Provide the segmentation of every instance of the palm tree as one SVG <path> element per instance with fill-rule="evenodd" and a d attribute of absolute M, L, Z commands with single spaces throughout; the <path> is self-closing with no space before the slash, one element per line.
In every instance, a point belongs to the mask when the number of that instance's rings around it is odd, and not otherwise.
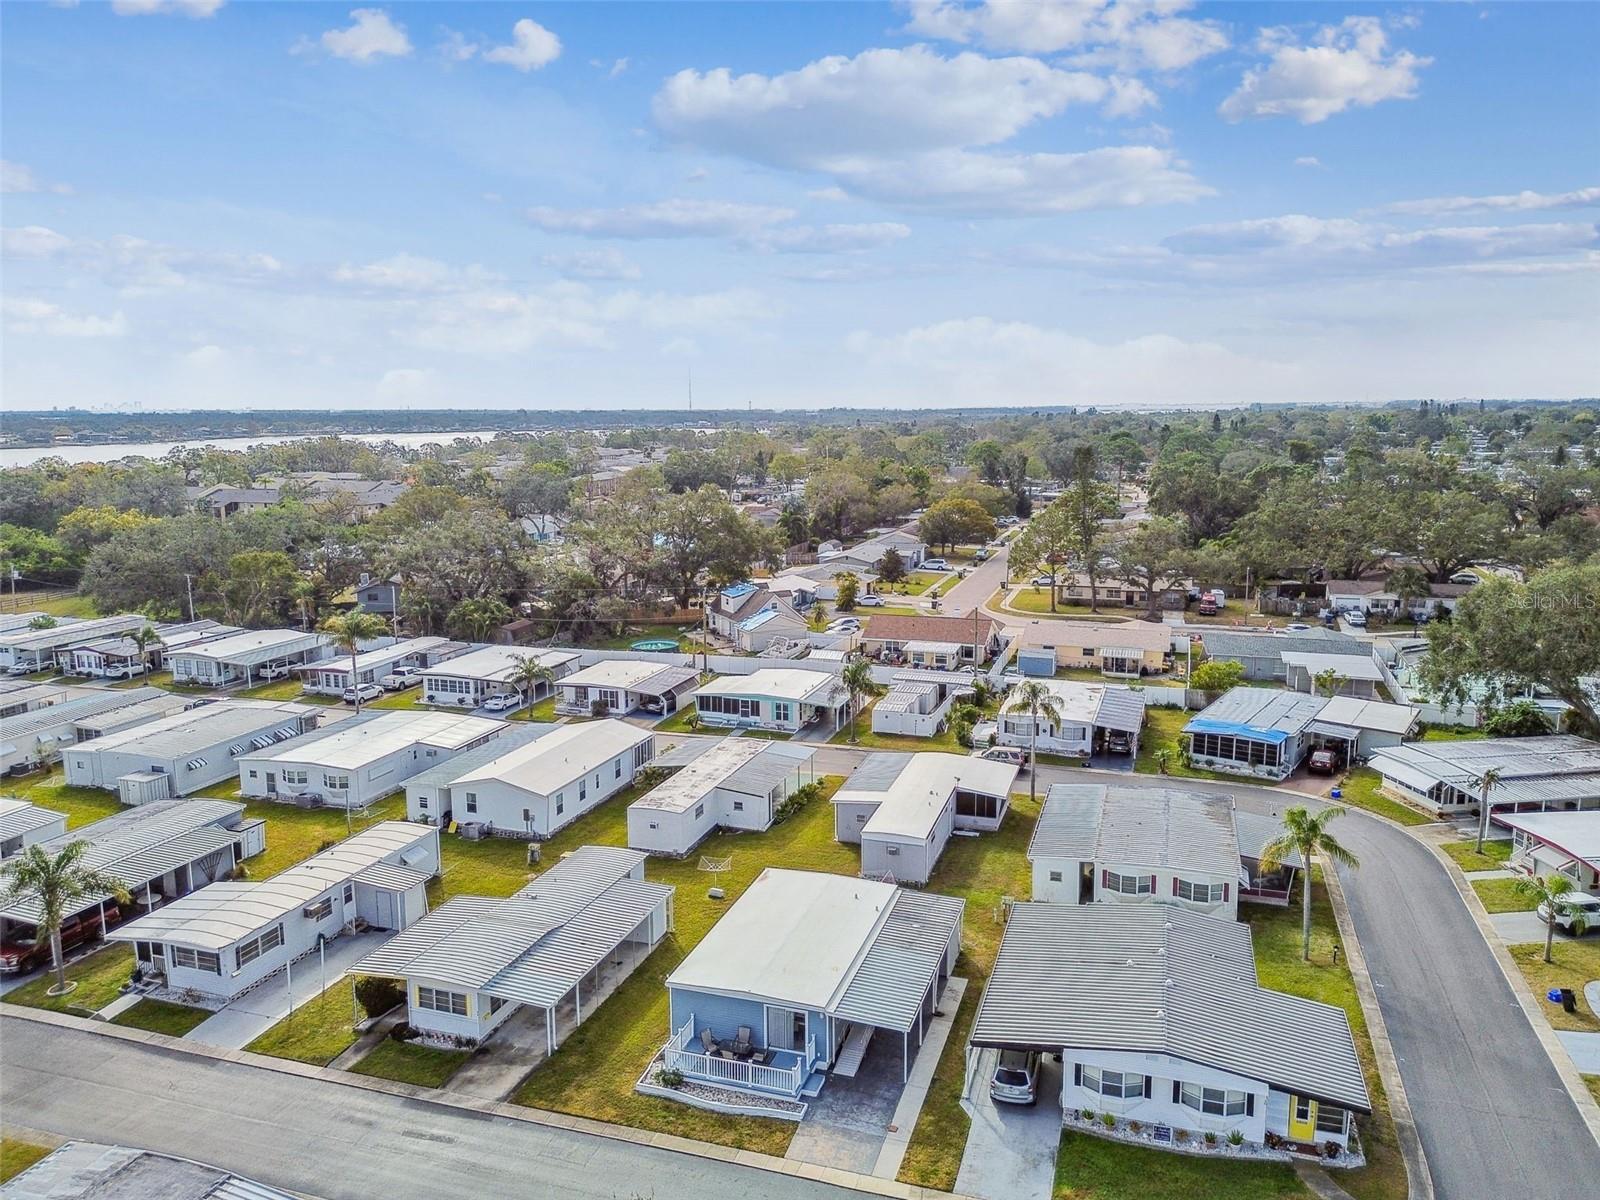
<path fill-rule="evenodd" d="M 1288 808 L 1284 814 L 1281 833 L 1264 847 L 1259 861 L 1261 872 L 1269 874 L 1279 868 L 1284 860 L 1292 855 L 1298 856 L 1302 865 L 1302 888 L 1303 960 L 1309 962 L 1312 918 L 1311 901 L 1311 870 L 1314 856 L 1320 852 L 1337 864 L 1355 869 L 1359 866 L 1358 859 L 1328 832 L 1327 827 L 1333 820 L 1344 814 L 1345 809 L 1338 806 L 1328 806 L 1314 813 L 1302 806 Z"/>
<path fill-rule="evenodd" d="M 1477 778 L 1476 782 L 1480 790 L 1480 816 L 1476 849 L 1481 856 L 1484 842 L 1487 836 L 1490 818 L 1490 805 L 1489 798 L 1490 792 L 1500 784 L 1500 770 L 1491 767 L 1487 769 Z"/>
<path fill-rule="evenodd" d="M 386 635 L 388 631 L 387 623 L 378 615 L 358 610 L 331 616 L 318 625 L 319 631 L 330 636 L 339 648 L 350 655 L 352 686 L 355 690 L 355 710 L 358 715 L 361 708 L 360 686 L 358 680 L 356 663 L 360 642 L 373 640 Z"/>
<path fill-rule="evenodd" d="M 824 605 L 818 600 L 812 606 L 806 619 L 807 627 L 811 632 L 820 633 L 827 629 L 830 620 Z"/>
<path fill-rule="evenodd" d="M 557 679 L 552 669 L 542 663 L 538 656 L 529 654 L 517 656 L 508 680 L 520 692 L 525 693 L 530 706 L 538 687 L 541 683 L 553 686 Z"/>
<path fill-rule="evenodd" d="M 1059 724 L 1062 715 L 1060 703 L 1054 693 L 1039 680 L 1029 680 L 1020 686 L 1010 707 L 1014 709 L 1026 709 L 1030 718 L 1030 749 L 1029 758 L 1030 800 L 1036 799 L 1036 746 L 1038 729 L 1041 715 Z"/>
<path fill-rule="evenodd" d="M 1557 873 L 1547 875 L 1521 878 L 1515 881 L 1514 888 L 1518 895 L 1533 902 L 1535 907 L 1543 906 L 1545 910 L 1546 937 L 1543 961 L 1552 964 L 1553 937 L 1559 917 L 1568 917 L 1571 922 L 1570 931 L 1579 937 L 1587 930 L 1588 922 L 1581 909 L 1570 897 L 1574 886 L 1570 877 Z"/>
<path fill-rule="evenodd" d="M 146 674 L 149 669 L 149 647 L 153 644 L 159 644 L 161 640 L 160 634 L 153 625 L 148 624 L 140 629 L 129 634 L 127 639 L 134 643 L 140 652 L 140 662 Z"/>
<path fill-rule="evenodd" d="M 850 728 L 849 743 L 857 743 L 856 720 L 863 699 L 877 695 L 881 689 L 872 676 L 870 660 L 856 655 L 845 664 L 835 689 L 835 694 L 844 693 L 850 698 Z"/>
<path fill-rule="evenodd" d="M 123 904 L 129 901 L 129 891 L 120 879 L 84 864 L 81 860 L 90 846 L 89 842 L 77 839 L 53 854 L 38 844 L 28 847 L 9 863 L 0 897 L 0 905 L 9 905 L 21 899 L 30 899 L 40 912 L 36 924 L 39 936 L 49 938 L 56 982 L 47 994 L 58 997 L 70 991 L 65 975 L 60 930 L 65 917 L 80 907 L 82 903 L 109 894 Z"/>

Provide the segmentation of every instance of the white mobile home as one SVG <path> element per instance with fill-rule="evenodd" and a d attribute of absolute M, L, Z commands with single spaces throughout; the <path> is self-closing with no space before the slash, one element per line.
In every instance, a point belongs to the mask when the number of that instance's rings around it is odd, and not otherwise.
<path fill-rule="evenodd" d="M 278 745 L 240 755 L 235 762 L 242 795 L 279 799 L 313 797 L 328 806 L 362 808 L 400 789 L 410 776 L 445 762 L 460 752 L 493 741 L 505 723 L 462 714 L 406 710 L 370 711 Z"/>
<path fill-rule="evenodd" d="M 140 687 L 129 689 L 87 692 L 71 699 L 0 719 L 0 773 L 45 766 L 60 759 L 65 748 L 79 741 L 78 723 L 94 718 L 121 729 L 144 718 L 146 704 L 161 703 L 183 705 L 183 700 L 158 688 Z M 131 712 L 135 716 L 120 721 L 117 715 Z"/>
<path fill-rule="evenodd" d="M 1058 713 L 1055 717 L 1041 711 L 1036 742 L 1033 736 L 1034 721 L 1020 697 L 1014 693 L 1001 707 L 995 739 L 999 744 L 1027 749 L 1034 745 L 1041 752 L 1069 755 L 1090 755 L 1105 748 L 1107 740 L 1113 732 L 1127 736 L 1131 754 L 1136 754 L 1144 718 L 1145 702 L 1142 691 L 1123 685 L 1049 679 L 1036 681 L 1049 691 Z"/>
<path fill-rule="evenodd" d="M 881 752 L 869 755 L 834 796 L 836 840 L 861 845 L 861 875 L 874 879 L 891 877 L 897 882 L 926 884 L 955 829 L 990 832 L 999 828 L 1009 804 L 1009 794 L 1019 769 L 1015 764 L 954 754 Z"/>
<path fill-rule="evenodd" d="M 579 657 L 576 653 L 565 651 L 539 650 L 510 646 L 489 646 L 479 648 L 431 666 L 422 673 L 422 699 L 428 704 L 476 708 L 491 696 L 506 694 L 517 690 L 510 681 L 522 660 L 532 658 L 550 670 L 558 680 L 576 669 Z M 531 699 L 537 700 L 551 693 L 550 687 L 542 682 L 535 685 Z"/>
<path fill-rule="evenodd" d="M 492 833 L 543 840 L 615 794 L 631 786 L 635 774 L 654 757 L 654 736 L 647 730 L 613 719 L 562 725 L 525 746 L 515 748 L 452 779 L 448 786 L 448 809 L 432 815 L 439 821 L 481 825 Z"/>
<path fill-rule="evenodd" d="M 1501 816 L 1499 820 L 1513 831 L 1513 853 L 1508 864 L 1511 869 L 1537 876 L 1561 874 L 1573 882 L 1574 891 L 1600 897 L 1600 812 L 1543 812 Z"/>
<path fill-rule="evenodd" d="M 287 629 L 251 630 L 177 649 L 167 657 L 175 683 L 219 688 L 261 682 L 264 670 L 271 674 L 283 669 L 292 669 L 327 658 L 332 652 L 332 640 L 325 634 Z"/>
<path fill-rule="evenodd" d="M 225 700 L 201 706 L 76 745 L 63 755 L 68 784 L 118 791 L 124 804 L 138 804 L 187 794 L 237 776 L 236 759 L 252 751 L 305 734 L 316 727 L 319 711 L 315 706 L 248 700 Z"/>
<path fill-rule="evenodd" d="M 1489 798 L 1495 812 L 1535 810 L 1572 811 L 1600 809 L 1600 743 L 1569 734 L 1533 737 L 1410 743 L 1377 749 L 1369 765 L 1381 775 L 1383 791 L 1430 809 L 1441 816 L 1478 810 L 1481 802 L 1481 777 L 1492 768 L 1500 777 Z"/>
<path fill-rule="evenodd" d="M 447 826 L 452 812 L 451 786 L 455 780 L 490 762 L 559 728 L 557 723 L 519 722 L 500 722 L 496 735 L 488 741 L 453 755 L 413 775 L 405 781 L 408 819 Z"/>
<path fill-rule="evenodd" d="M 209 619 L 189 623 L 153 625 L 159 639 L 143 648 L 127 633 L 74 647 L 69 654 L 63 653 L 63 668 L 72 675 L 93 678 L 128 678 L 161 668 L 170 654 L 176 650 L 239 633 L 244 631 Z"/>
<path fill-rule="evenodd" d="M 583 846 L 506 899 L 462 895 L 449 900 L 357 964 L 354 972 L 405 980 L 408 1024 L 430 1038 L 481 1041 L 524 1006 L 544 1010 L 547 1055 L 556 1051 L 561 1036 L 573 1028 L 643 961 L 672 927 L 672 887 L 644 881 L 645 854 L 614 847 Z"/>
<path fill-rule="evenodd" d="M 708 744 L 704 739 L 687 742 L 654 760 L 657 767 L 677 768 L 674 775 L 628 806 L 627 819 L 629 847 L 650 853 L 682 857 L 718 828 L 761 832 L 771 827 L 778 808 L 795 790 L 814 777 L 809 767 L 815 750 L 805 745 L 750 738 L 725 738 Z"/>
<path fill-rule="evenodd" d="M 34 844 L 59 837 L 66 832 L 66 815 L 16 798 L 0 797 L 0 859 L 7 858 Z"/>
<path fill-rule="evenodd" d="M 448 649 L 461 646 L 442 637 L 428 636 L 399 640 L 378 648 L 358 652 L 355 656 L 354 682 L 362 684 L 377 684 L 397 667 L 423 667 L 435 665 L 449 657 Z M 336 655 L 300 669 L 304 691 L 315 694 L 342 695 L 346 688 L 353 686 L 351 656 L 347 654 Z"/>
<path fill-rule="evenodd" d="M 756 728 L 793 733 L 814 722 L 822 722 L 829 731 L 837 730 L 848 719 L 850 699 L 835 673 L 797 668 L 763 668 L 747 675 L 727 675 L 711 681 L 694 692 L 698 714 L 703 724 L 727 727 Z"/>
<path fill-rule="evenodd" d="M 71 650 L 75 647 L 143 628 L 149 620 L 141 614 L 122 614 L 116 616 L 58 623 L 43 629 L 20 628 L 0 635 L 0 670 L 13 674 L 25 674 L 56 668 L 63 659 L 70 661 Z"/>
<path fill-rule="evenodd" d="M 263 882 L 219 882 L 111 931 L 110 939 L 133 944 L 138 963 L 164 978 L 172 990 L 192 989 L 204 995 L 229 1001 L 297 959 L 315 952 L 320 939 L 336 937 L 360 919 L 371 929 L 403 930 L 427 913 L 426 884 L 439 870 L 438 830 L 408 822 L 381 822 Z"/>
<path fill-rule="evenodd" d="M 652 661 L 615 659 L 600 661 L 560 679 L 556 709 L 557 713 L 622 717 L 638 710 L 654 715 L 675 713 L 683 701 L 694 689 L 700 676 L 693 666 L 668 666 Z"/>
<path fill-rule="evenodd" d="M 930 677 L 914 672 L 895 675 L 891 688 L 872 705 L 871 720 L 873 733 L 920 737 L 934 737 L 946 729 L 952 709 L 959 695 L 972 695 L 971 685 L 951 685 L 946 677 Z"/>

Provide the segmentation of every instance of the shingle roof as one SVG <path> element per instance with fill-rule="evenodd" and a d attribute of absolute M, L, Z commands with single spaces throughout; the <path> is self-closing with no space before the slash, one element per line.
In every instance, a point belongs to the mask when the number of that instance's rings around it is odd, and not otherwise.
<path fill-rule="evenodd" d="M 1201 916 L 1166 905 L 1059 905 L 1024 903 L 1013 905 L 997 960 L 981 1000 L 970 1039 L 974 1045 L 1062 1050 L 1084 1049 L 1167 1054 L 1361 1111 L 1371 1111 L 1371 1101 L 1347 1017 L 1343 1009 L 1262 988 L 1257 981 L 1250 928 L 1238 922 Z"/>
<path fill-rule="evenodd" d="M 1357 639 L 1327 629 L 1313 629 L 1299 632 L 1294 635 L 1262 632 L 1258 633 L 1208 629 L 1198 637 L 1208 656 L 1213 659 L 1233 660 L 1280 657 L 1285 652 L 1316 654 L 1352 654 L 1370 658 L 1371 646 Z"/>
<path fill-rule="evenodd" d="M 925 616 L 910 616 L 886 614 L 875 614 L 868 617 L 862 636 L 865 641 L 936 641 L 951 642 L 961 645 L 972 645 L 975 635 L 980 643 L 986 643 L 992 636 L 997 626 L 993 618 L 982 614 L 976 623 L 969 617 Z"/>

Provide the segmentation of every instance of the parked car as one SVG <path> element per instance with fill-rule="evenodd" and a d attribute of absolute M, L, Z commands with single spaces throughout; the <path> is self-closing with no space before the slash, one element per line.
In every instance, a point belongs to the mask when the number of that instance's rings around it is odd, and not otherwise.
<path fill-rule="evenodd" d="M 932 571 L 946 571 L 950 569 L 947 560 L 941 557 L 925 559 L 920 565 L 920 569 Z"/>
<path fill-rule="evenodd" d="M 988 548 L 984 547 L 975 551 L 973 558 L 975 562 L 985 562 L 990 556 L 990 552 Z"/>
<path fill-rule="evenodd" d="M 1312 773 L 1330 775 L 1334 774 L 1338 768 L 1338 761 L 1336 753 L 1332 749 L 1322 748 L 1313 751 L 1309 757 L 1307 764 L 1308 771 Z"/>
<path fill-rule="evenodd" d="M 0 944 L 0 973 L 21 973 L 49 963 L 51 956 L 49 939 L 18 938 Z M 60 933 L 63 952 L 100 937 L 103 931 L 100 908 L 63 920 Z M 120 918 L 120 912 L 115 904 L 108 903 L 104 908 L 106 924 L 115 924 Z"/>
<path fill-rule="evenodd" d="M 1132 737 L 1127 731 L 1110 731 L 1106 737 L 1105 748 L 1108 753 L 1117 754 L 1131 754 L 1133 750 Z"/>
<path fill-rule="evenodd" d="M 856 603 L 858 607 L 881 607 L 885 606 L 886 602 L 882 596 L 874 593 L 869 593 L 858 597 Z"/>
<path fill-rule="evenodd" d="M 1039 1051 L 1001 1050 L 990 1086 L 991 1097 L 998 1103 L 1032 1105 L 1037 1101 L 1038 1079 L 1041 1056 Z"/>
<path fill-rule="evenodd" d="M 263 666 L 258 673 L 259 678 L 265 681 L 271 681 L 286 678 L 292 673 L 293 668 L 288 663 L 277 663 Z"/>
<path fill-rule="evenodd" d="M 1309 624 L 1301 622 L 1294 622 L 1288 624 L 1284 627 L 1286 632 L 1301 632 L 1308 631 L 1311 627 Z"/>
<path fill-rule="evenodd" d="M 1423 624 L 1428 623 L 1431 618 L 1432 614 L 1431 610 L 1427 608 L 1414 608 L 1409 611 L 1408 615 L 1411 621 L 1415 624 Z"/>
<path fill-rule="evenodd" d="M 860 620 L 852 617 L 844 617 L 833 620 L 827 627 L 827 631 L 834 633 L 859 631 L 862 627 Z"/>
<path fill-rule="evenodd" d="M 495 695 L 488 698 L 482 706 L 486 711 L 497 712 L 513 710 L 521 706 L 523 699 L 519 693 L 510 692 Z"/>
<path fill-rule="evenodd" d="M 1367 625 L 1367 618 L 1365 613 L 1359 610 L 1352 610 L 1343 614 L 1346 624 L 1353 628 L 1365 628 Z"/>
<path fill-rule="evenodd" d="M 1037 587 L 1048 587 L 1052 586 L 1053 582 L 1050 576 L 1046 575 L 1037 575 L 1031 581 L 1031 585 Z"/>
<path fill-rule="evenodd" d="M 35 668 L 29 665 L 18 663 L 8 668 L 6 674 L 16 676 L 26 675 L 34 672 Z"/>
<path fill-rule="evenodd" d="M 356 686 L 348 687 L 343 691 L 342 696 L 345 703 L 354 704 L 358 698 L 364 703 L 383 698 L 384 691 L 381 687 L 372 683 L 364 683 Z"/>
<path fill-rule="evenodd" d="M 382 678 L 381 685 L 386 691 L 399 691 L 409 687 L 418 685 L 421 681 L 421 672 L 415 667 L 401 666 Z"/>
<path fill-rule="evenodd" d="M 1576 892 L 1566 895 L 1565 911 L 1556 913 L 1555 924 L 1570 934 L 1579 916 L 1585 923 L 1586 931 L 1600 931 L 1600 897 Z M 1541 903 L 1535 911 L 1542 921 L 1549 921 L 1548 904 Z"/>
<path fill-rule="evenodd" d="M 1012 764 L 1025 771 L 1027 767 L 1027 752 L 1019 748 L 997 746 L 984 749 L 977 749 L 970 752 L 969 757 L 979 758 Z"/>
<path fill-rule="evenodd" d="M 144 663 L 130 661 L 120 665 L 109 666 L 105 669 L 103 677 L 109 679 L 132 678 L 146 673 L 148 669 Z"/>

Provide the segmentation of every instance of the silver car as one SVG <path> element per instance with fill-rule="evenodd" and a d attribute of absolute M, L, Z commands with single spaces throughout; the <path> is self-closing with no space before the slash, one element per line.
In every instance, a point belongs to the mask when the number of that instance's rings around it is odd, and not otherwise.
<path fill-rule="evenodd" d="M 1002 1050 L 990 1086 L 991 1097 L 996 1102 L 1009 1104 L 1030 1105 L 1036 1103 L 1041 1056 L 1038 1051 Z"/>

